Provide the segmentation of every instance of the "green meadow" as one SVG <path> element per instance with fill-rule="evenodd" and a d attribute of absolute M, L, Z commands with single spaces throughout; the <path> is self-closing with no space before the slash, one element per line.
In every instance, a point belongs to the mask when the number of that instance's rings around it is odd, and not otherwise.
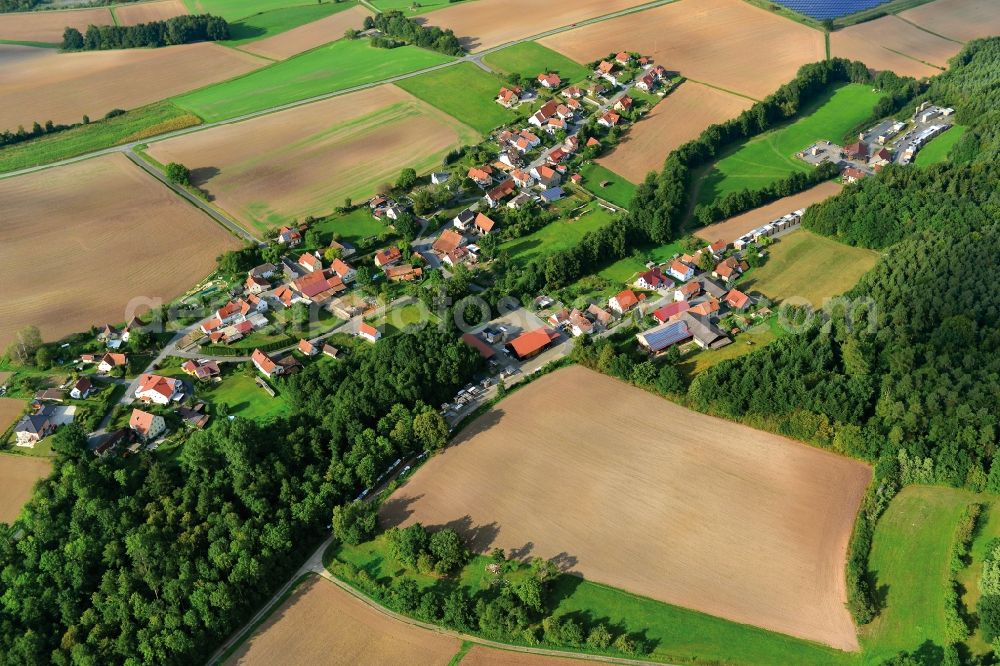
<path fill-rule="evenodd" d="M 374 48 L 365 40 L 339 40 L 332 43 L 239 77 L 173 98 L 174 103 L 209 122 L 222 120 L 370 83 L 448 62 L 453 59 L 448 56 L 411 46 L 389 49 Z"/>
<path fill-rule="evenodd" d="M 636 186 L 625 178 L 595 162 L 589 162 L 580 168 L 580 173 L 583 177 L 582 187 L 599 197 L 608 201 L 613 204 L 626 209 L 631 202 L 636 190 Z M 602 183 L 608 183 L 603 188 Z"/>
<path fill-rule="evenodd" d="M 966 130 L 965 126 L 955 125 L 939 136 L 933 139 L 917 153 L 914 163 L 919 166 L 928 166 L 942 162 L 947 160 L 948 154 L 953 146 L 962 138 Z"/>
<path fill-rule="evenodd" d="M 730 193 L 746 188 L 757 189 L 768 185 L 797 171 L 806 172 L 813 168 L 794 155 L 818 140 L 828 140 L 839 144 L 846 134 L 870 116 L 873 107 L 881 95 L 872 91 L 870 86 L 858 84 L 847 84 L 832 89 L 808 106 L 798 119 L 742 143 L 726 152 L 705 175 L 700 185 L 699 202 L 707 204 Z"/>
<path fill-rule="evenodd" d="M 523 42 L 492 53 L 483 58 L 484 63 L 492 69 L 509 74 L 517 74 L 527 79 L 534 79 L 542 72 L 556 72 L 565 83 L 582 81 L 591 73 L 587 68 L 564 56 L 535 42 Z"/>
<path fill-rule="evenodd" d="M 486 72 L 469 61 L 455 66 L 444 68 L 399 81 L 396 85 L 422 100 L 443 111 L 484 134 L 518 117 L 517 112 L 505 108 L 495 102 L 499 89 L 503 84 L 499 78 Z"/>
<path fill-rule="evenodd" d="M 277 8 L 245 16 L 236 21 L 230 23 L 230 39 L 219 43 L 229 46 L 237 46 L 276 35 L 289 30 L 340 12 L 355 6 L 356 2 L 324 2 L 326 3 Z M 339 39 L 342 35 L 333 35 L 331 41 Z"/>
<path fill-rule="evenodd" d="M 589 203 L 583 211 L 573 213 L 574 217 L 568 217 L 569 209 L 565 210 L 563 217 L 526 236 L 511 240 L 500 246 L 502 250 L 508 252 L 517 263 L 526 263 L 536 256 L 549 254 L 575 246 L 586 233 L 603 227 L 613 219 L 612 214 L 595 203 Z M 579 204 L 578 199 L 565 199 L 566 206 Z"/>

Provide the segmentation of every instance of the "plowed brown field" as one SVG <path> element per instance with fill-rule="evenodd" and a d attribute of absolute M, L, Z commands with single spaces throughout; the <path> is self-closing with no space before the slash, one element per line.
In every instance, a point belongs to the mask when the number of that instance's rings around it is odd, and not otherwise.
<path fill-rule="evenodd" d="M 807 190 L 742 214 L 696 230 L 694 235 L 712 243 L 719 239 L 731 242 L 745 233 L 786 214 L 824 200 L 840 192 L 843 186 L 833 181 L 827 181 Z"/>
<path fill-rule="evenodd" d="M 802 64 L 825 59 L 825 45 L 822 33 L 738 0 L 681 0 L 664 6 L 564 32 L 542 39 L 541 43 L 579 62 L 588 62 L 622 49 L 653 56 L 656 62 L 689 78 L 756 98 L 761 99 L 792 78 Z"/>
<path fill-rule="evenodd" d="M 51 470 L 51 462 L 43 458 L 15 455 L 0 455 L 0 522 L 10 523 L 17 518 L 26 502 L 30 499 L 34 485 L 38 480 L 46 477 Z M 0 410 L 4 409 L 0 404 Z"/>
<path fill-rule="evenodd" d="M 0 218 L 0 279 L 4 296 L 0 301 L 0 350 L 6 347 L 18 329 L 30 323 L 39 326 L 46 341 L 101 323 L 127 320 L 126 306 L 133 297 L 170 299 L 182 293 L 214 268 L 214 259 L 220 252 L 240 246 L 235 238 L 121 155 L 116 154 L 0 181 L 0 199 L 3 203 L 3 214 Z"/>
<path fill-rule="evenodd" d="M 24 47 L 9 47 L 18 59 L 17 67 L 0 67 L 0 130 L 51 120 L 58 123 L 79 122 L 85 113 L 95 120 L 114 108 L 130 109 L 253 70 L 268 63 L 261 58 L 211 43 L 199 43 L 162 48 L 62 53 L 53 50 Z"/>
<path fill-rule="evenodd" d="M 6 13 L 0 14 L 0 39 L 7 40 L 61 43 L 65 27 L 74 27 L 84 33 L 89 25 L 113 25 L 113 20 L 108 7 L 73 10 Z"/>
<path fill-rule="evenodd" d="M 532 0 L 478 0 L 435 11 L 426 16 L 426 24 L 443 28 L 451 28 L 469 50 L 478 51 L 535 35 L 566 25 L 644 4 L 648 0 L 552 0 L 540 3 Z"/>
<path fill-rule="evenodd" d="M 117 6 L 114 11 L 119 25 L 128 26 L 163 20 L 187 14 L 187 10 L 182 0 L 156 0 L 154 1 Z"/>
<path fill-rule="evenodd" d="M 262 56 L 278 60 L 282 60 L 326 43 L 342 38 L 346 30 L 350 28 L 361 29 L 365 17 L 371 15 L 370 11 L 359 5 L 268 38 L 242 46 L 242 49 Z"/>
<path fill-rule="evenodd" d="M 875 20 L 862 23 L 831 33 L 830 37 L 831 55 L 859 60 L 875 70 L 891 70 L 898 74 L 917 77 L 934 75 L 947 66 L 947 61 L 962 48 L 962 44 L 933 35 L 895 16 L 886 16 Z"/>
<path fill-rule="evenodd" d="M 592 580 L 684 607 L 849 650 L 859 649 L 854 627 L 845 607 L 845 553 L 858 508 L 872 471 L 865 465 L 791 440 L 695 412 L 577 365 L 547 375 L 509 397 L 477 420 L 445 451 L 431 459 L 381 507 L 384 525 L 418 522 L 430 527 L 449 525 L 465 533 L 479 553 L 497 546 L 564 562 L 566 569 Z"/>
<path fill-rule="evenodd" d="M 969 41 L 974 39 L 1000 35 L 1000 8 L 995 0 L 938 0 L 900 13 L 899 17 L 916 24 L 939 35 L 962 41 Z"/>
<path fill-rule="evenodd" d="M 602 165 L 636 183 L 641 182 L 649 171 L 661 169 L 667 154 L 684 143 L 695 138 L 710 125 L 727 121 L 752 105 L 752 100 L 689 81 L 684 83 L 660 102 L 625 134 L 618 145 L 608 155 L 597 160 Z"/>
<path fill-rule="evenodd" d="M 308 215 L 327 215 L 347 197 L 372 196 L 379 184 L 395 179 L 401 169 L 410 166 L 420 171 L 437 166 L 446 152 L 457 145 L 474 142 L 478 135 L 454 119 L 396 87 L 386 85 L 283 111 L 240 123 L 226 125 L 152 144 L 149 153 L 161 163 L 181 162 L 193 170 L 195 183 L 215 197 L 215 202 L 251 229 L 263 230 L 272 225 Z"/>
<path fill-rule="evenodd" d="M 388 664 L 405 664 L 409 666 L 442 666 L 460 649 L 461 641 L 395 620 L 377 611 L 327 580 L 315 577 L 304 582 L 291 596 L 226 663 L 227 665 L 320 664 L 351 666 L 380 666 Z"/>

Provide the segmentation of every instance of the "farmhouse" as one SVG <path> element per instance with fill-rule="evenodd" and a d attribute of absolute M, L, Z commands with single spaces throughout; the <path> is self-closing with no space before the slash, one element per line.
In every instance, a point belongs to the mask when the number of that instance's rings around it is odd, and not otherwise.
<path fill-rule="evenodd" d="M 279 230 L 278 243 L 294 247 L 302 243 L 302 235 L 298 229 L 284 226 Z"/>
<path fill-rule="evenodd" d="M 611 314 L 606 310 L 595 304 L 590 304 L 587 309 L 587 312 L 594 322 L 601 327 L 605 328 L 609 326 L 613 318 Z"/>
<path fill-rule="evenodd" d="M 199 380 L 208 379 L 220 375 L 221 372 L 217 362 L 213 360 L 200 361 L 188 360 L 181 365 L 181 370 Z"/>
<path fill-rule="evenodd" d="M 692 282 L 688 282 L 677 289 L 674 293 L 675 301 L 688 301 L 701 293 L 702 288 L 700 283 L 696 281 Z"/>
<path fill-rule="evenodd" d="M 280 366 L 268 355 L 259 349 L 255 349 L 251 356 L 251 360 L 257 370 L 270 379 L 273 376 L 282 374 L 284 368 Z"/>
<path fill-rule="evenodd" d="M 519 103 L 522 90 L 519 86 L 513 86 L 509 88 L 505 87 L 501 88 L 496 99 L 496 102 L 507 108 L 511 108 L 515 106 Z"/>
<path fill-rule="evenodd" d="M 129 420 L 129 426 L 142 441 L 149 441 L 154 439 L 166 430 L 166 425 L 162 416 L 143 411 L 144 410 L 134 409 Z"/>
<path fill-rule="evenodd" d="M 693 314 L 708 316 L 717 313 L 720 308 L 720 302 L 714 298 L 710 298 L 706 300 L 690 307 L 688 311 Z"/>
<path fill-rule="evenodd" d="M 327 275 L 324 270 L 309 273 L 293 282 L 293 286 L 303 299 L 313 303 L 323 304 L 338 294 L 347 290 L 340 277 Z"/>
<path fill-rule="evenodd" d="M 391 282 L 397 282 L 404 281 L 409 282 L 421 279 L 423 274 L 422 268 L 414 266 L 410 264 L 402 264 L 397 266 L 387 267 L 385 270 L 386 277 Z"/>
<path fill-rule="evenodd" d="M 441 255 L 444 255 L 465 244 L 466 240 L 463 235 L 451 229 L 445 229 L 435 241 L 432 246 L 433 251 Z"/>
<path fill-rule="evenodd" d="M 627 289 L 620 292 L 609 300 L 609 306 L 612 310 L 621 315 L 627 312 L 639 304 L 640 298 L 631 290 Z"/>
<path fill-rule="evenodd" d="M 692 338 L 692 334 L 687 325 L 684 321 L 677 321 L 666 323 L 638 334 L 636 336 L 638 343 L 650 353 L 655 354 L 659 353 L 674 345 L 682 343 Z"/>
<path fill-rule="evenodd" d="M 362 322 L 359 327 L 358 336 L 372 343 L 377 342 L 381 337 L 381 333 L 379 329 L 367 323 Z"/>
<path fill-rule="evenodd" d="M 867 176 L 865 172 L 855 167 L 847 167 L 842 171 L 841 175 L 844 181 L 849 184 L 857 182 Z"/>
<path fill-rule="evenodd" d="M 671 303 L 658 309 L 653 312 L 653 317 L 663 324 L 690 308 L 690 304 L 684 300 Z"/>
<path fill-rule="evenodd" d="M 15 427 L 14 431 L 16 440 L 16 445 L 20 447 L 33 448 L 35 444 L 54 431 L 57 425 L 50 419 L 46 409 L 42 409 L 39 413 L 23 416 Z"/>
<path fill-rule="evenodd" d="M 554 340 L 558 339 L 559 335 L 557 331 L 543 327 L 527 332 L 523 333 L 506 345 L 508 349 L 520 360 L 526 360 L 538 355 L 548 347 Z"/>
<path fill-rule="evenodd" d="M 696 344 L 704 349 L 718 349 L 731 343 L 732 340 L 710 323 L 707 319 L 690 312 L 685 312 L 680 315 L 680 321 L 686 323 L 693 337 Z"/>
<path fill-rule="evenodd" d="M 150 402 L 161 405 L 165 405 L 182 397 L 183 383 L 179 380 L 152 374 L 142 374 L 139 378 L 139 385 L 135 392 L 135 398 L 143 402 Z"/>
<path fill-rule="evenodd" d="M 639 274 L 635 282 L 636 287 L 647 290 L 659 289 L 663 287 L 670 286 L 672 283 L 662 271 L 658 265 L 646 271 Z"/>

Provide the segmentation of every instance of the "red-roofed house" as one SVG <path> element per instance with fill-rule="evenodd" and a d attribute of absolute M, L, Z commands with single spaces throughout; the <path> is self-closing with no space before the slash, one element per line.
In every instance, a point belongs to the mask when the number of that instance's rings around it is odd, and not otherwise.
<path fill-rule="evenodd" d="M 660 267 L 655 267 L 645 272 L 640 273 L 635 282 L 636 286 L 641 289 L 651 290 L 669 286 L 673 284 L 662 271 Z"/>
<path fill-rule="evenodd" d="M 640 299 L 632 290 L 628 289 L 617 294 L 609 300 L 609 307 L 614 311 L 621 315 L 627 312 L 638 305 Z"/>
<path fill-rule="evenodd" d="M 653 317 L 662 323 L 666 322 L 669 319 L 689 309 L 690 305 L 687 301 L 678 301 L 662 307 L 653 312 Z"/>
<path fill-rule="evenodd" d="M 843 180 L 847 183 L 854 183 L 864 178 L 867 174 L 859 169 L 854 167 L 846 167 L 841 173 Z"/>
<path fill-rule="evenodd" d="M 633 106 L 633 100 L 629 95 L 624 95 L 616 101 L 613 107 L 617 111 L 626 111 L 630 110 Z"/>
<path fill-rule="evenodd" d="M 81 377 L 74 385 L 70 392 L 70 396 L 75 399 L 85 399 L 91 391 L 93 387 L 91 380 L 86 377 Z"/>
<path fill-rule="evenodd" d="M 615 59 L 619 64 L 626 65 L 631 61 L 631 57 L 629 53 L 624 51 L 617 53 Z"/>
<path fill-rule="evenodd" d="M 609 110 L 598 120 L 598 124 L 609 128 L 613 127 L 618 124 L 620 119 L 620 115 L 614 112 Z"/>
<path fill-rule="evenodd" d="M 677 289 L 674 294 L 675 301 L 686 301 L 697 296 L 701 293 L 701 287 L 700 283 L 695 281 L 696 282 L 688 282 Z"/>
<path fill-rule="evenodd" d="M 688 309 L 688 312 L 699 315 L 706 316 L 713 314 L 719 311 L 720 307 L 720 302 L 713 297 L 696 305 L 692 306 Z"/>
<path fill-rule="evenodd" d="M 294 247 L 302 243 L 302 236 L 298 229 L 291 228 L 284 225 L 279 231 L 278 239 L 279 243 L 289 245 L 290 247 Z"/>
<path fill-rule="evenodd" d="M 152 402 L 156 404 L 165 405 L 182 396 L 183 383 L 179 380 L 152 374 L 142 374 L 139 378 L 139 385 L 135 392 L 135 398 L 145 402 Z"/>
<path fill-rule="evenodd" d="M 139 437 L 142 441 L 148 441 L 154 439 L 162 433 L 166 428 L 166 424 L 162 416 L 157 415 L 137 409 L 134 409 L 130 417 L 129 426 Z"/>
<path fill-rule="evenodd" d="M 215 314 L 216 318 L 224 325 L 229 324 L 240 316 L 240 307 L 238 303 L 234 301 L 230 301 L 222 307 L 217 310 Z"/>
<path fill-rule="evenodd" d="M 107 353 L 102 358 L 98 366 L 98 370 L 103 373 L 109 372 L 115 368 L 122 367 L 127 365 L 127 358 L 126 354 L 120 353 Z"/>
<path fill-rule="evenodd" d="M 516 189 L 515 183 L 512 179 L 508 178 L 488 192 L 485 196 L 486 203 L 490 208 L 494 208 L 503 200 L 513 194 Z"/>
<path fill-rule="evenodd" d="M 730 308 L 741 311 L 746 309 L 750 304 L 750 298 L 742 292 L 734 288 L 727 293 L 723 299 Z"/>
<path fill-rule="evenodd" d="M 479 213 L 475 219 L 474 224 L 475 228 L 480 232 L 478 233 L 485 235 L 490 233 L 494 229 L 496 224 L 494 220 L 483 214 Z"/>
<path fill-rule="evenodd" d="M 397 263 L 401 260 L 401 253 L 398 247 L 390 247 L 376 252 L 374 260 L 376 265 L 380 268 Z"/>
<path fill-rule="evenodd" d="M 367 323 L 362 322 L 359 327 L 358 336 L 370 342 L 375 343 L 381 338 L 381 332 L 375 327 Z"/>
<path fill-rule="evenodd" d="M 561 83 L 560 77 L 554 73 L 542 73 L 537 76 L 538 82 L 544 87 L 548 89 L 554 89 L 559 87 Z"/>
<path fill-rule="evenodd" d="M 550 167 L 545 165 L 541 165 L 531 169 L 531 175 L 536 178 L 541 186 L 547 188 L 556 186 L 561 183 L 561 178 L 560 174 Z"/>
<path fill-rule="evenodd" d="M 339 258 L 337 258 L 332 262 L 331 267 L 332 271 L 346 284 L 350 283 L 355 279 L 356 271 L 346 262 Z"/>
<path fill-rule="evenodd" d="M 494 350 L 476 335 L 472 333 L 466 333 L 462 335 L 463 342 L 464 342 L 478 351 L 482 358 L 487 359 L 492 358 L 495 354 Z"/>
<path fill-rule="evenodd" d="M 313 356 L 317 355 L 321 351 L 315 345 L 306 339 L 301 339 L 298 344 L 298 350 L 307 356 Z"/>
<path fill-rule="evenodd" d="M 268 289 L 270 285 L 269 281 L 262 277 L 252 276 L 248 276 L 245 282 L 245 289 L 252 294 L 259 294 Z"/>
<path fill-rule="evenodd" d="M 673 277 L 680 281 L 685 282 L 691 279 L 694 275 L 694 269 L 690 266 L 678 260 L 673 260 L 669 266 L 668 273 Z"/>
<path fill-rule="evenodd" d="M 255 348 L 251 356 L 251 360 L 257 370 L 269 378 L 273 376 L 282 374 L 284 367 L 278 364 L 269 356 L 264 352 Z"/>
<path fill-rule="evenodd" d="M 493 184 L 492 168 L 488 166 L 484 166 L 480 168 L 473 167 L 468 170 L 468 177 L 482 187 L 487 187 Z"/>
<path fill-rule="evenodd" d="M 204 379 L 220 375 L 220 369 L 216 361 L 210 361 L 200 362 L 193 360 L 188 360 L 181 365 L 181 369 L 186 373 L 193 376 L 198 379 Z"/>
<path fill-rule="evenodd" d="M 712 243 L 707 246 L 709 252 L 713 254 L 713 255 L 717 255 L 725 251 L 728 247 L 728 243 L 720 239 Z"/>
<path fill-rule="evenodd" d="M 462 234 L 452 229 L 445 229 L 432 245 L 432 249 L 438 253 L 444 255 L 465 244 L 466 240 Z"/>
<path fill-rule="evenodd" d="M 311 253 L 307 252 L 299 256 L 298 263 L 308 272 L 320 271 L 323 269 L 322 262 L 318 257 Z"/>
<path fill-rule="evenodd" d="M 505 87 L 501 88 L 497 97 L 496 102 L 507 108 L 511 108 L 517 104 L 520 100 L 521 88 L 518 86 L 513 86 L 509 88 Z"/>
<path fill-rule="evenodd" d="M 415 267 L 410 264 L 400 264 L 402 265 L 387 267 L 385 270 L 386 277 L 390 282 L 413 281 L 421 279 L 423 274 L 423 269 L 419 267 Z"/>

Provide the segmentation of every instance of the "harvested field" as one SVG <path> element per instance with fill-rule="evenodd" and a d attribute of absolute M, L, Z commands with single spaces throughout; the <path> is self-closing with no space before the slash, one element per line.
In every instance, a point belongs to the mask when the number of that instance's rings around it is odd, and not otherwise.
<path fill-rule="evenodd" d="M 539 42 L 579 62 L 589 62 L 623 48 L 653 56 L 656 62 L 687 77 L 761 100 L 793 77 L 802 64 L 825 59 L 825 41 L 822 33 L 739 0 L 681 0 L 667 5 L 554 35 Z"/>
<path fill-rule="evenodd" d="M 0 522 L 12 523 L 19 515 L 22 508 L 31 497 L 34 485 L 37 481 L 48 476 L 51 470 L 51 462 L 43 458 L 15 455 L 0 455 Z"/>
<path fill-rule="evenodd" d="M 35 49 L 27 47 L 7 47 L 3 50 L 22 49 L 18 66 L 0 68 L 0 97 L 5 101 L 0 107 L 0 130 L 51 120 L 58 123 L 79 122 L 85 113 L 95 120 L 114 108 L 130 109 L 160 100 L 165 97 L 254 70 L 268 61 L 211 43 L 198 43 L 154 49 L 137 49 L 87 52 L 62 54 L 50 49 Z"/>
<path fill-rule="evenodd" d="M 22 413 L 27 405 L 25 401 L 17 399 L 4 397 L 0 397 L 0 433 L 2 433 L 14 423 Z M 2 386 L 11 373 L 0 373 L 9 375 L 0 379 L 0 386 Z M 0 463 L 5 459 L 0 458 Z"/>
<path fill-rule="evenodd" d="M 667 96 L 625 134 L 617 146 L 606 156 L 599 158 L 597 162 L 636 183 L 641 182 L 649 171 L 661 169 L 667 155 L 681 145 L 695 138 L 710 125 L 727 121 L 753 105 L 751 100 L 700 84 L 688 81 Z"/>
<path fill-rule="evenodd" d="M 461 641 L 395 620 L 377 611 L 329 581 L 318 577 L 313 577 L 300 585 L 292 595 L 227 662 L 227 666 L 283 663 L 376 666 L 383 664 L 397 664 L 439 666 L 446 663 L 460 649 Z"/>
<path fill-rule="evenodd" d="M 119 25 L 126 26 L 165 20 L 170 18 L 187 14 L 187 9 L 181 0 L 155 0 L 151 2 L 128 4 L 115 7 L 114 11 Z"/>
<path fill-rule="evenodd" d="M 797 194 L 780 199 L 772 203 L 711 225 L 698 229 L 693 235 L 710 242 L 721 239 L 730 243 L 744 234 L 764 224 L 793 211 L 824 200 L 839 193 L 843 186 L 833 181 L 828 181 Z"/>
<path fill-rule="evenodd" d="M 899 17 L 942 36 L 961 41 L 970 41 L 974 39 L 988 37 L 1000 34 L 1000 13 L 995 0 L 939 0 L 899 13 Z"/>
<path fill-rule="evenodd" d="M 426 24 L 446 28 L 451 28 L 470 51 L 480 51 L 581 21 L 609 14 L 632 7 L 644 4 L 649 0 L 555 0 L 542 4 L 528 0 L 476 0 L 435 11 L 426 17 Z"/>
<path fill-rule="evenodd" d="M 550 657 L 532 654 L 501 650 L 496 650 L 476 645 L 472 647 L 460 662 L 461 666 L 581 666 L 588 662 L 584 660 Z"/>
<path fill-rule="evenodd" d="M 594 581 L 717 616 L 851 650 L 859 648 L 854 627 L 845 606 L 845 555 L 858 506 L 872 472 L 863 464 L 777 436 L 697 413 L 577 365 L 549 374 L 512 395 L 476 421 L 444 452 L 432 458 L 382 506 L 381 517 L 386 526 L 417 521 L 429 526 L 449 525 L 464 533 L 479 553 L 499 546 L 532 557 L 556 558 L 566 569 Z"/>
<path fill-rule="evenodd" d="M 394 180 L 401 169 L 410 166 L 420 171 L 433 168 L 452 147 L 477 140 L 477 134 L 456 120 L 393 86 L 383 86 L 152 144 L 148 153 L 160 162 L 181 162 L 193 170 L 194 182 L 215 197 L 215 202 L 251 229 L 261 230 L 292 218 L 328 214 L 347 197 L 357 199 L 372 195 L 380 183 Z"/>
<path fill-rule="evenodd" d="M 109 9 L 104 7 L 75 10 L 7 13 L 0 14 L 0 39 L 4 40 L 61 43 L 65 27 L 75 27 L 83 33 L 90 24 L 99 25 L 110 25 L 114 23 Z"/>
<path fill-rule="evenodd" d="M 962 44 L 933 35 L 895 16 L 886 16 L 875 20 L 858 24 L 830 34 L 831 55 L 860 60 L 873 69 L 894 71 L 898 74 L 918 77 L 935 75 L 947 66 L 947 61 L 961 49 Z"/>
<path fill-rule="evenodd" d="M 236 239 L 121 155 L 116 154 L 0 181 L 0 201 L 4 201 L 4 214 L 0 224 L 0 284 L 4 285 L 5 298 L 0 303 L 0 348 L 5 348 L 19 328 L 29 324 L 38 325 L 46 341 L 105 322 L 125 321 L 128 300 L 137 297 L 170 299 L 177 296 L 214 268 L 214 258 L 223 251 L 241 246 Z"/>
<path fill-rule="evenodd" d="M 345 30 L 352 28 L 361 29 L 365 17 L 371 15 L 370 11 L 359 5 L 315 21 L 262 40 L 245 45 L 241 49 L 266 57 L 278 60 L 282 60 L 326 43 L 343 38 Z"/>

